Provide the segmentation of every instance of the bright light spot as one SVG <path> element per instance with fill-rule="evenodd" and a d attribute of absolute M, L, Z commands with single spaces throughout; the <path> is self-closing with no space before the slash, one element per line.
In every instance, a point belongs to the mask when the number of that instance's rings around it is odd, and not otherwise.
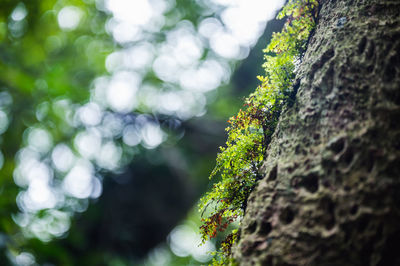
<path fill-rule="evenodd" d="M 58 23 L 61 29 L 69 31 L 69 30 L 73 30 L 77 28 L 83 16 L 83 14 L 82 10 L 77 7 L 73 6 L 67 6 L 63 8 L 62 8 L 58 14 Z"/>
<path fill-rule="evenodd" d="M 115 71 L 121 70 L 123 68 L 123 64 L 125 55 L 124 52 L 120 51 L 116 51 L 118 52 L 114 52 L 108 55 L 106 59 L 105 65 L 108 72 L 111 73 Z"/>
<path fill-rule="evenodd" d="M 184 103 L 183 101 L 178 93 L 170 92 L 168 92 L 163 95 L 160 95 L 160 100 L 159 102 L 161 106 L 163 112 L 167 114 L 172 114 L 175 112 L 179 111 L 182 107 Z"/>
<path fill-rule="evenodd" d="M 0 107 L 6 107 L 11 105 L 13 101 L 12 97 L 9 92 L 4 91 L 2 92 L 0 92 Z"/>
<path fill-rule="evenodd" d="M 28 176 L 31 171 L 32 168 L 39 164 L 39 160 L 40 156 L 37 152 L 33 150 L 28 148 L 24 148 L 19 151 L 16 156 L 17 166 L 14 171 L 13 174 L 14 179 L 15 183 L 19 186 L 24 187 L 29 185 L 30 180 L 28 180 Z"/>
<path fill-rule="evenodd" d="M 90 159 L 95 157 L 99 151 L 100 150 L 101 140 L 101 136 L 99 132 L 97 130 L 91 129 L 92 130 L 88 130 L 78 133 L 74 139 L 74 143 L 77 149 L 81 155 L 85 158 Z"/>
<path fill-rule="evenodd" d="M 211 47 L 215 52 L 221 56 L 226 58 L 233 59 L 239 56 L 240 54 L 240 49 L 238 41 L 230 34 L 223 32 L 219 33 L 221 34 L 217 34 L 213 35 L 211 40 L 210 41 Z"/>
<path fill-rule="evenodd" d="M 190 226 L 186 225 L 181 225 L 176 227 L 170 234 L 168 238 L 170 247 L 174 254 L 180 257 L 185 257 L 191 255 L 198 261 L 204 263 L 208 261 L 212 258 L 211 252 L 215 250 L 215 245 L 208 241 L 200 247 L 198 243 L 201 243 L 201 239 L 198 233 L 193 230 Z"/>
<path fill-rule="evenodd" d="M 97 103 L 103 107 L 107 107 L 107 97 L 106 95 L 109 82 L 109 78 L 104 76 L 100 76 L 102 77 L 97 77 L 92 83 L 93 88 L 91 92 L 91 100 Z"/>
<path fill-rule="evenodd" d="M 86 198 L 90 196 L 93 188 L 93 167 L 89 161 L 79 160 L 75 165 L 70 171 L 64 179 L 62 184 L 65 191 L 75 197 L 81 199 Z"/>
<path fill-rule="evenodd" d="M 39 121 L 43 121 L 47 115 L 49 111 L 50 105 L 48 102 L 41 102 L 36 108 L 36 117 Z"/>
<path fill-rule="evenodd" d="M 95 103 L 91 102 L 78 109 L 78 114 L 80 119 L 82 123 L 88 126 L 94 126 L 100 123 L 102 117 L 102 113 L 100 107 Z"/>
<path fill-rule="evenodd" d="M 141 37 L 141 32 L 142 32 L 138 26 L 123 22 L 115 22 L 115 21 L 111 19 L 107 24 L 107 29 L 112 32 L 112 34 L 116 42 L 123 43 L 131 42 L 137 40 Z"/>
<path fill-rule="evenodd" d="M 141 139 L 142 139 L 139 131 L 136 127 L 132 125 L 129 125 L 125 127 L 123 131 L 123 141 L 126 145 L 130 146 L 134 146 L 138 145 L 141 141 Z"/>
<path fill-rule="evenodd" d="M 49 133 L 49 132 L 43 129 L 39 128 L 32 128 L 29 132 L 28 138 L 28 142 L 31 147 L 37 151 L 43 153 L 45 153 L 50 150 L 53 144 L 53 141 L 52 137 Z"/>
<path fill-rule="evenodd" d="M 0 111 L 0 134 L 4 133 L 7 129 L 9 124 L 9 120 L 7 114 L 1 110 Z"/>
<path fill-rule="evenodd" d="M 168 50 L 172 50 L 172 55 L 177 62 L 182 66 L 187 66 L 193 64 L 197 62 L 201 56 L 203 52 L 203 47 L 202 43 L 198 37 L 196 37 L 193 28 L 193 26 L 190 22 L 184 21 L 179 24 L 181 24 L 180 28 L 168 33 L 167 38 L 169 47 L 163 48 Z M 164 51 L 165 55 L 169 53 L 168 51 Z"/>
<path fill-rule="evenodd" d="M 159 125 L 151 122 L 147 122 L 141 129 L 141 133 L 143 141 L 143 144 L 146 148 L 151 149 L 155 148 L 162 143 L 162 142 L 164 138 L 164 134 Z"/>
<path fill-rule="evenodd" d="M 220 85 L 226 74 L 225 69 L 217 61 L 213 60 L 205 60 L 202 64 L 198 69 L 194 70 L 195 69 L 190 69 L 184 72 L 183 73 L 180 80 L 181 87 L 188 89 L 201 92 L 205 92 L 216 89 Z"/>
<path fill-rule="evenodd" d="M 121 148 L 117 146 L 112 142 L 111 141 L 106 143 L 102 146 L 100 151 L 97 157 L 96 156 L 96 161 L 99 166 L 105 169 L 112 170 L 116 169 L 119 165 L 120 164 L 118 164 L 122 154 Z"/>
<path fill-rule="evenodd" d="M 55 210 L 51 210 L 50 209 L 49 214 L 46 218 L 47 225 L 46 223 L 46 225 L 48 232 L 55 236 L 61 236 L 69 229 L 70 223 L 70 218 L 68 214 L 67 213 Z"/>
<path fill-rule="evenodd" d="M 21 266 L 30 266 L 35 264 L 35 258 L 31 253 L 25 252 L 21 252 L 20 254 L 15 257 L 15 261 L 16 265 Z"/>
<path fill-rule="evenodd" d="M 148 43 L 142 43 L 137 45 L 136 45 L 126 50 L 126 54 L 125 58 L 124 63 L 127 67 L 137 70 L 142 70 L 146 67 L 150 65 L 154 57 L 154 49 L 152 44 Z"/>
<path fill-rule="evenodd" d="M 104 116 L 101 126 L 99 127 L 98 128 L 104 138 L 115 138 L 120 136 L 123 130 L 125 124 L 123 120 L 120 115 L 113 113 L 107 112 Z"/>
<path fill-rule="evenodd" d="M 225 6 L 232 5 L 236 3 L 236 1 L 228 0 L 210 0 L 213 2 L 217 4 Z"/>
<path fill-rule="evenodd" d="M 191 252 L 191 248 L 196 244 L 195 241 L 196 236 L 192 229 L 188 226 L 182 225 L 177 227 L 170 233 L 169 238 L 170 242 L 169 240 L 170 247 L 174 254 L 180 257 L 184 257 L 189 256 Z"/>
<path fill-rule="evenodd" d="M 70 218 L 68 213 L 67 213 L 52 209 L 48 210 L 45 210 L 40 217 L 32 215 L 23 214 L 13 217 L 17 224 L 24 226 L 23 230 L 24 234 L 28 237 L 36 237 L 45 242 L 50 241 L 54 236 L 59 237 L 63 235 L 69 228 L 70 224 Z"/>
<path fill-rule="evenodd" d="M 50 208 L 54 208 L 57 202 L 57 200 L 54 194 L 49 186 L 47 182 L 42 179 L 35 179 L 37 180 L 32 180 L 26 193 L 23 194 L 23 198 L 25 210 L 34 211 Z"/>
<path fill-rule="evenodd" d="M 157 58 L 153 64 L 153 69 L 157 76 L 161 79 L 165 81 L 172 82 L 174 82 L 178 80 L 179 75 L 177 75 L 181 70 L 181 69 L 178 65 L 178 63 L 175 58 L 170 55 L 162 55 L 158 57 Z"/>
<path fill-rule="evenodd" d="M 16 184 L 22 187 L 28 186 L 34 181 L 39 181 L 44 183 L 48 183 L 52 179 L 53 175 L 51 168 L 47 166 L 47 164 L 41 162 L 36 158 L 30 155 L 28 151 L 24 152 L 29 156 L 18 156 L 18 165 L 14 171 L 14 180 Z"/>
<path fill-rule="evenodd" d="M 67 145 L 63 144 L 58 144 L 53 150 L 51 155 L 52 161 L 56 168 L 58 170 L 62 172 L 67 172 L 72 166 L 75 160 L 75 157 L 71 150 Z"/>
<path fill-rule="evenodd" d="M 171 255 L 169 250 L 165 247 L 156 247 L 149 253 L 148 257 L 148 261 L 149 265 L 155 266 L 164 265 L 170 265 Z"/>
<path fill-rule="evenodd" d="M 150 20 L 153 14 L 153 10 L 148 0 L 106 0 L 105 5 L 107 9 L 113 13 L 113 15 L 117 20 L 127 22 L 133 25 L 146 25 Z"/>
<path fill-rule="evenodd" d="M 92 191 L 90 195 L 91 198 L 97 198 L 101 195 L 102 191 L 102 186 L 101 182 L 98 178 L 94 178 L 93 180 L 93 184 L 92 184 L 93 186 Z"/>
<path fill-rule="evenodd" d="M 24 4 L 23 3 L 19 3 L 21 4 L 18 4 L 16 8 L 15 8 L 11 14 L 11 18 L 15 21 L 20 21 L 24 19 L 27 15 L 28 13 L 26 8 Z"/>
<path fill-rule="evenodd" d="M 199 33 L 204 37 L 209 38 L 213 35 L 223 31 L 223 27 L 221 23 L 218 19 L 214 18 L 207 18 L 203 20 L 202 20 L 199 26 Z"/>
<path fill-rule="evenodd" d="M 139 75 L 132 72 L 117 72 L 112 78 L 108 86 L 107 93 L 107 100 L 110 107 L 114 110 L 118 112 L 126 113 L 132 111 L 136 104 L 136 93 L 141 81 Z"/>

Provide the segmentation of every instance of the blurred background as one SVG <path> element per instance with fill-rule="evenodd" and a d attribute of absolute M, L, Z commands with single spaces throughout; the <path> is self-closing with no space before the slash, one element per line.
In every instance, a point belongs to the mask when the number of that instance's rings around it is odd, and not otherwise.
<path fill-rule="evenodd" d="M 224 144 L 226 121 L 241 108 L 243 98 L 258 86 L 257 75 L 262 75 L 263 50 L 273 32 L 281 29 L 283 22 L 274 20 L 277 11 L 283 4 L 283 0 L 39 0 L 0 0 L 0 265 L 200 265 L 210 261 L 219 239 L 202 244 L 198 232 L 201 217 L 197 210 L 197 201 L 211 185 L 208 177 L 214 165 L 218 147 Z"/>

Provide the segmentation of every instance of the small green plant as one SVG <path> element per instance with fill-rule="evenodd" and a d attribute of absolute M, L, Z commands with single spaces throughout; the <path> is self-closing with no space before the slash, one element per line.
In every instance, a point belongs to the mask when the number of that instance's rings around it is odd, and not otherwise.
<path fill-rule="evenodd" d="M 238 115 L 229 119 L 228 138 L 225 147 L 221 147 L 216 160 L 216 165 L 209 178 L 219 176 L 220 180 L 214 184 L 212 189 L 200 201 L 199 208 L 203 214 L 207 208 L 212 208 L 210 216 L 202 219 L 203 224 L 200 228 L 203 243 L 207 240 L 216 237 L 218 233 L 225 231 L 232 222 L 241 219 L 245 212 L 248 196 L 260 178 L 259 169 L 266 156 L 268 146 L 277 124 L 284 105 L 288 103 L 292 93 L 292 85 L 295 74 L 296 63 L 301 59 L 301 55 L 305 50 L 310 34 L 315 25 L 319 5 L 318 0 L 290 0 L 278 15 L 279 20 L 286 17 L 286 22 L 282 32 L 273 34 L 272 40 L 265 50 L 265 62 L 263 66 L 266 73 L 264 77 L 258 77 L 261 83 L 254 92 L 245 100 L 244 109 L 239 111 Z M 221 260 L 213 260 L 213 265 L 221 265 L 232 264 L 231 253 L 231 248 L 238 236 L 237 230 L 233 230 L 221 244 L 220 250 L 217 255 Z"/>

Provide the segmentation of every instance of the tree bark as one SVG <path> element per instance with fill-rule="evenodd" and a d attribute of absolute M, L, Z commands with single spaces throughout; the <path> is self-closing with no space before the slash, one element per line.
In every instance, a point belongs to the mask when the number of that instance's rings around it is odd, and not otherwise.
<path fill-rule="evenodd" d="M 240 230 L 239 241 L 233 249 L 233 257 L 241 265 L 400 265 L 400 148 L 400 0 L 349 0 L 343 1 L 327 0 L 322 3 L 317 25 L 297 73 L 295 86 L 298 90 L 295 103 L 283 112 L 267 153 L 267 158 L 261 170 L 264 176 L 250 196 Z"/>

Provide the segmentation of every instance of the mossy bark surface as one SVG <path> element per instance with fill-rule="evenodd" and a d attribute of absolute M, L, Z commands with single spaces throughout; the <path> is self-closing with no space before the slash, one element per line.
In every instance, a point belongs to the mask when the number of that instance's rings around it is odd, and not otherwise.
<path fill-rule="evenodd" d="M 400 42 L 400 0 L 360 0 L 330 1 L 322 2 L 317 26 L 297 73 L 295 87 L 298 91 L 295 102 L 283 112 L 267 153 L 267 158 L 261 171 L 264 176 L 250 196 L 240 231 L 240 239 L 233 249 L 233 257 L 241 265 L 400 265 Z"/>

